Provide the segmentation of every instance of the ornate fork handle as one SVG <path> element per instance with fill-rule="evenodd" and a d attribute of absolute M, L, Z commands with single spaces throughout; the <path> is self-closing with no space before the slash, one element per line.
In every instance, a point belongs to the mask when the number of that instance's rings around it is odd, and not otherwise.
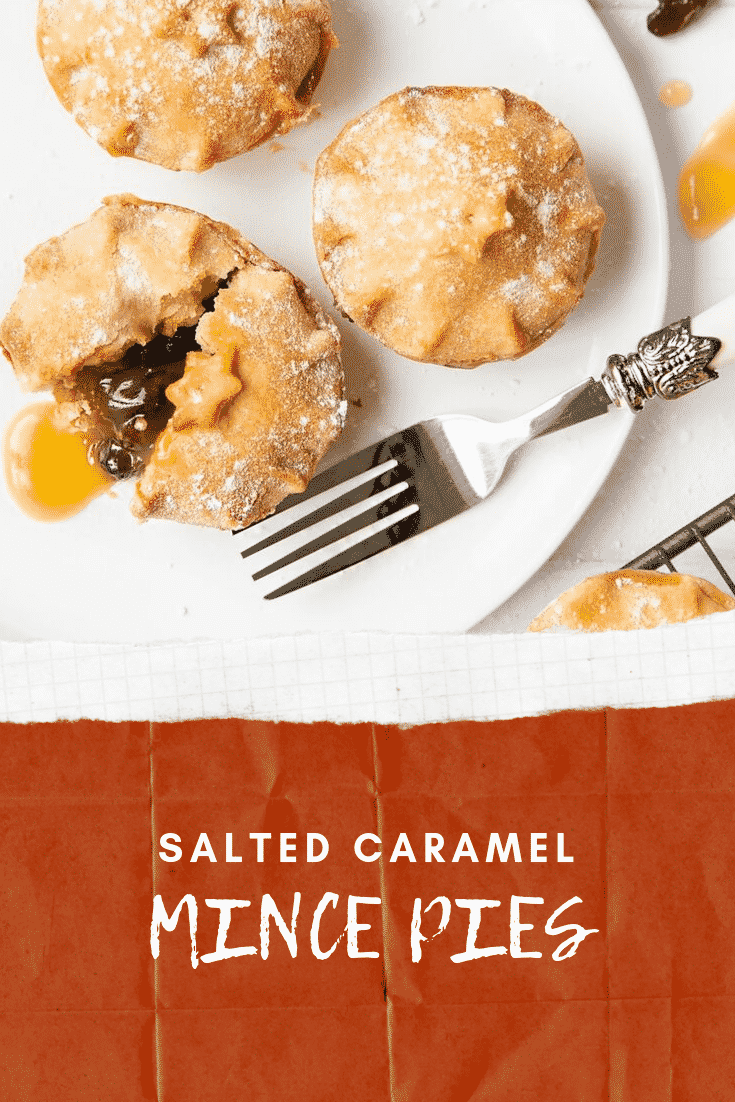
<path fill-rule="evenodd" d="M 619 407 L 626 405 L 634 412 L 638 412 L 649 398 L 656 396 L 669 400 L 678 398 L 717 378 L 719 373 L 710 365 L 722 346 L 722 341 L 716 337 L 698 336 L 692 333 L 691 317 L 686 317 L 646 336 L 639 341 L 635 352 L 627 356 L 615 354 L 608 357 L 601 381 L 610 399 Z"/>
<path fill-rule="evenodd" d="M 657 396 L 669 400 L 680 397 L 719 377 L 718 369 L 735 360 L 735 294 L 692 319 L 687 317 L 641 338 L 635 352 L 627 356 L 616 354 L 610 355 L 599 380 L 590 379 L 554 397 L 539 407 L 507 423 L 506 430 L 513 424 L 517 429 L 517 439 L 529 440 L 570 426 L 606 413 L 612 404 L 638 413 L 648 400 Z M 709 332 L 718 336 L 705 336 Z"/>

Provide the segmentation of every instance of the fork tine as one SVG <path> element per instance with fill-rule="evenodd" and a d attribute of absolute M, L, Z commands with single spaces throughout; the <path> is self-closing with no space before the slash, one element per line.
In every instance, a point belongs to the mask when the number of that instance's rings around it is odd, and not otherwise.
<path fill-rule="evenodd" d="M 411 537 L 420 527 L 419 503 L 414 501 L 373 523 L 371 535 L 364 527 L 339 540 L 331 547 L 338 552 L 327 560 L 314 565 L 264 596 L 267 601 L 285 595 L 338 572 L 367 559 Z"/>
<path fill-rule="evenodd" d="M 405 429 L 376 442 L 340 461 L 311 479 L 307 488 L 302 494 L 291 496 L 300 500 L 305 500 L 354 476 L 379 465 L 393 457 L 393 448 L 403 442 Z M 278 506 L 276 513 L 289 507 L 285 501 Z"/>
<path fill-rule="evenodd" d="M 296 508 L 303 503 L 299 499 L 300 495 L 292 495 L 287 511 L 294 508 L 298 518 L 291 523 L 280 526 L 256 543 L 242 549 L 240 553 L 243 558 L 247 558 L 312 526 L 316 526 L 332 517 L 339 523 L 339 515 L 345 510 L 398 483 L 405 477 L 405 472 L 401 475 L 397 460 L 389 460 L 343 483 L 339 483 L 312 496 L 311 508 Z M 277 514 L 272 514 L 259 524 L 273 519 Z"/>
<path fill-rule="evenodd" d="M 433 422 L 415 425 L 379 443 L 324 473 L 316 491 L 335 488 L 335 473 L 354 474 L 355 459 L 359 459 L 363 470 L 359 485 L 323 508 L 315 494 L 314 508 L 318 511 L 306 517 L 299 510 L 299 519 L 273 535 L 269 535 L 244 553 L 249 554 L 277 544 L 281 539 L 292 540 L 276 562 L 257 571 L 253 576 L 256 581 L 283 570 L 283 583 L 265 596 L 270 599 L 289 593 L 371 557 L 464 511 L 473 503 L 473 489 L 469 493 L 457 483 L 457 472 L 448 468 L 433 436 Z M 293 541 L 305 533 L 308 542 L 297 547 Z"/>
<path fill-rule="evenodd" d="M 337 543 L 345 537 L 365 529 L 416 500 L 416 489 L 405 480 L 396 482 L 375 496 L 359 502 L 347 510 L 341 511 L 332 517 L 336 523 L 316 534 L 314 538 L 290 551 L 269 565 L 258 570 L 252 575 L 254 580 L 258 580 L 308 555 Z M 271 537 L 271 543 L 275 542 L 284 533 L 279 533 L 277 537 Z"/>
<path fill-rule="evenodd" d="M 282 513 L 328 490 L 338 486 L 377 467 L 393 458 L 393 448 L 402 444 L 404 433 L 398 432 L 351 455 L 316 475 L 311 479 L 307 488 L 301 493 L 289 495 L 277 506 L 273 513 L 245 529 L 234 529 L 232 535 L 238 535 L 244 531 L 251 531 Z"/>

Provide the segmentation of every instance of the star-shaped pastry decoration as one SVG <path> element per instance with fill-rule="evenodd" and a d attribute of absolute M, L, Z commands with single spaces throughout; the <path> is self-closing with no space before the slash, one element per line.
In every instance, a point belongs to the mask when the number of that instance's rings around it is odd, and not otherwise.
<path fill-rule="evenodd" d="M 175 40 L 182 49 L 192 57 L 203 57 L 211 47 L 238 44 L 241 40 L 233 25 L 232 18 L 237 5 L 234 1 L 223 10 L 221 0 L 186 0 L 182 3 L 175 0 L 169 0 L 156 24 L 154 33 L 157 37 Z"/>
<path fill-rule="evenodd" d="M 190 352 L 187 356 L 184 376 L 166 389 L 166 396 L 176 407 L 170 422 L 173 429 L 178 430 L 192 427 L 211 428 L 216 422 L 224 406 L 242 390 L 242 382 L 233 372 L 236 351 L 232 349 L 227 352 L 213 355 L 199 352 Z"/>

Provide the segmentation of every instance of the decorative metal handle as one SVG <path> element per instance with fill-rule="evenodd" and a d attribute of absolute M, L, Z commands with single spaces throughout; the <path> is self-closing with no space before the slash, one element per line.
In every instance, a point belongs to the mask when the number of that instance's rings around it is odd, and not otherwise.
<path fill-rule="evenodd" d="M 640 411 L 647 400 L 656 396 L 669 400 L 678 398 L 717 378 L 719 373 L 710 365 L 723 344 L 718 338 L 696 336 L 691 331 L 691 317 L 686 317 L 642 338 L 635 352 L 627 356 L 615 354 L 608 357 L 601 381 L 611 401 L 621 408 L 625 404 L 634 412 Z"/>

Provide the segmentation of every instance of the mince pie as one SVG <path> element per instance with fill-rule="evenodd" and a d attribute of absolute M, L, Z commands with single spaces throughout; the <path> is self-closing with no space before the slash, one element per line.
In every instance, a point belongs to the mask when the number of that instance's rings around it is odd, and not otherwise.
<path fill-rule="evenodd" d="M 591 188 L 580 149 L 569 131 L 535 102 L 497 88 L 412 87 L 392 95 L 343 128 L 318 160 L 314 187 L 313 218 L 315 244 L 322 273 L 340 309 L 355 322 L 405 358 L 457 367 L 473 367 L 488 361 L 514 359 L 537 347 L 560 327 L 581 296 L 592 268 L 604 217 Z"/>
<path fill-rule="evenodd" d="M 226 529 L 242 527 L 269 514 L 286 495 L 304 490 L 319 460 L 341 431 L 345 409 L 338 331 L 300 282 L 228 226 L 186 209 L 124 196 L 113 196 L 86 222 L 36 248 L 27 259 L 25 280 L 0 329 L 0 343 L 25 390 L 53 390 L 56 425 L 84 437 L 90 459 L 113 479 L 139 476 L 131 510 L 141 519 L 156 517 Z"/>
<path fill-rule="evenodd" d="M 611 630 L 631 630 L 679 623 L 718 612 L 735 609 L 735 599 L 706 580 L 679 573 L 664 574 L 649 570 L 624 569 L 619 571 L 590 577 L 559 596 L 529 625 L 528 631 L 574 631 L 599 632 Z"/>
<path fill-rule="evenodd" d="M 39 0 L 37 35 L 38 49 L 49 80 L 61 103 L 92 138 L 113 155 L 131 156 L 172 169 L 201 171 L 263 143 L 274 134 L 284 134 L 309 115 L 311 98 L 332 47 L 337 44 L 332 32 L 329 0 L 85 0 Z"/>

